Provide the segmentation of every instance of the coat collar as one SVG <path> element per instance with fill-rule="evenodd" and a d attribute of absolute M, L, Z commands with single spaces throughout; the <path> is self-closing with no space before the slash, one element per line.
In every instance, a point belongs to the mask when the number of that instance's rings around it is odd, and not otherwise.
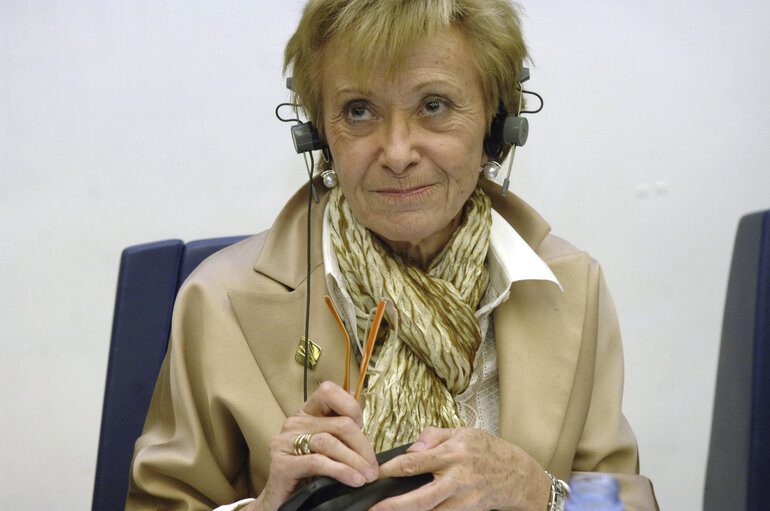
<path fill-rule="evenodd" d="M 537 251 L 550 231 L 550 225 L 526 202 L 514 194 L 510 193 L 503 197 L 501 191 L 501 187 L 495 183 L 485 179 L 482 183 L 482 187 L 489 197 L 493 208 L 508 222 L 529 245 L 533 250 Z"/>
<path fill-rule="evenodd" d="M 308 184 L 306 184 L 294 194 L 281 211 L 270 229 L 262 249 L 258 255 L 253 267 L 256 272 L 267 276 L 291 289 L 296 289 L 307 279 L 307 230 Z M 319 203 L 312 203 L 311 208 L 310 263 L 311 271 L 322 264 L 322 250 L 321 229 L 324 211 L 330 195 L 320 179 L 314 179 L 314 185 L 319 195 Z"/>

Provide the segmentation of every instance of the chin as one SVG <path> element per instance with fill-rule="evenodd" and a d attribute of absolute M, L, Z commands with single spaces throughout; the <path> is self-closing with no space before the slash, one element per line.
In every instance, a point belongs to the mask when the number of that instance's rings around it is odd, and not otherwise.
<path fill-rule="evenodd" d="M 380 238 L 387 242 L 412 245 L 419 245 L 427 239 L 431 238 L 439 232 L 443 230 L 437 226 L 408 219 L 401 218 L 386 222 L 381 222 L 371 230 L 377 234 Z"/>

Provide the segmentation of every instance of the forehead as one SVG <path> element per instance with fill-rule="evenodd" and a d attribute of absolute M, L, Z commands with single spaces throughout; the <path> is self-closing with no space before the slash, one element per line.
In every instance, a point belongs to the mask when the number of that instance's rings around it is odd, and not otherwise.
<path fill-rule="evenodd" d="M 321 86 L 322 100 L 329 99 L 330 95 L 341 89 L 348 89 L 365 92 L 381 89 L 387 84 L 396 84 L 414 87 L 433 82 L 444 82 L 462 87 L 473 87 L 481 84 L 481 77 L 476 65 L 475 55 L 463 32 L 454 25 L 431 37 L 425 37 L 418 40 L 400 56 L 386 55 L 387 61 L 374 63 L 363 55 L 356 55 L 344 37 L 336 37 L 327 44 L 321 53 Z"/>

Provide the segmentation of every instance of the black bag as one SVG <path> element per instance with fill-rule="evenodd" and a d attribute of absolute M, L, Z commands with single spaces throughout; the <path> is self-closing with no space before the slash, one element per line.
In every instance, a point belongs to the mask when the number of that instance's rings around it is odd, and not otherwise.
<path fill-rule="evenodd" d="M 406 477 L 391 477 L 371 482 L 359 487 L 349 487 L 332 478 L 324 476 L 317 479 L 296 491 L 289 499 L 280 506 L 278 511 L 365 511 L 381 500 L 408 492 L 421 486 L 433 480 L 433 475 L 429 473 Z M 406 444 L 381 453 L 376 456 L 378 464 L 382 464 L 396 456 L 405 453 L 410 444 Z"/>

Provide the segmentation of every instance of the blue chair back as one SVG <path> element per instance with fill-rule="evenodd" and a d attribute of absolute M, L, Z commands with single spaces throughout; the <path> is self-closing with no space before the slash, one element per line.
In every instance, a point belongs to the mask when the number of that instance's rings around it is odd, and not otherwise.
<path fill-rule="evenodd" d="M 173 304 L 180 285 L 195 268 L 209 255 L 244 238 L 241 236 L 194 241 L 185 245 L 181 240 L 169 240 L 133 246 L 125 249 L 121 257 L 110 347 L 92 506 L 93 510 L 116 510 L 124 508 L 128 488 L 129 472 L 135 440 L 140 436 L 159 370 L 166 351 L 170 333 Z"/>
<path fill-rule="evenodd" d="M 740 510 L 756 511 L 769 509 L 767 491 L 770 486 L 770 210 L 744 216 L 738 226 L 730 272 L 724 315 L 704 497 L 704 511 Z"/>

